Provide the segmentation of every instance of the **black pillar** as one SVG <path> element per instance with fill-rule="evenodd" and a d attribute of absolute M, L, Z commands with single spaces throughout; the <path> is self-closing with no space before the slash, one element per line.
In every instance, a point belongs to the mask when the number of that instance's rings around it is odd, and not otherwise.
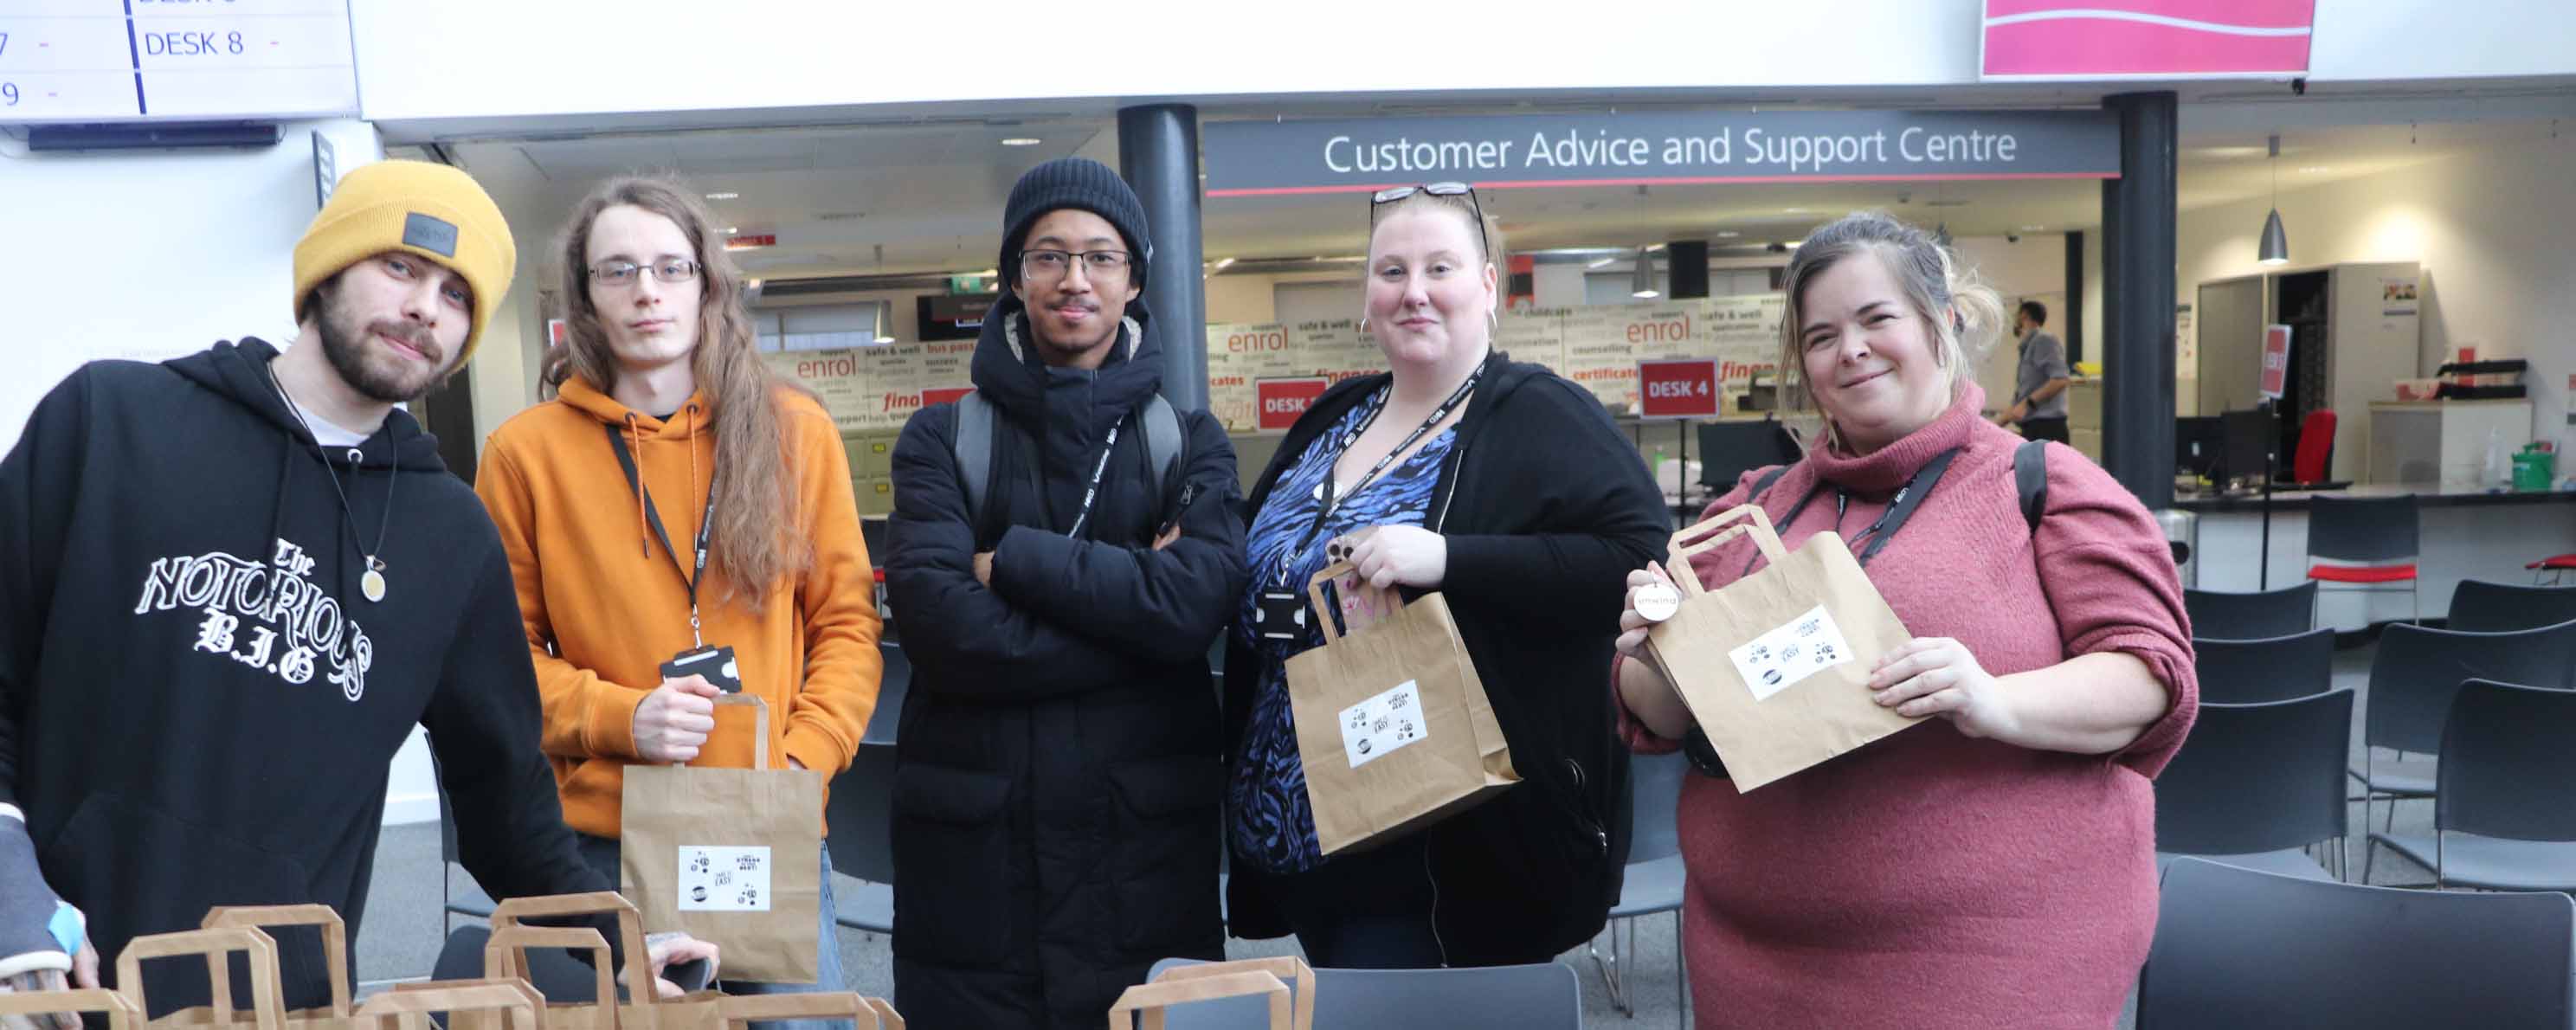
<path fill-rule="evenodd" d="M 2177 97 L 2172 91 L 2112 95 L 2104 104 L 2119 116 L 2122 177 L 2103 183 L 2105 290 L 2103 416 L 2103 466 L 2151 510 L 2171 506 L 2174 470 L 2176 217 Z"/>
<path fill-rule="evenodd" d="M 1201 272 L 1203 264 L 1196 110 L 1190 105 L 1168 104 L 1123 108 L 1117 114 L 1121 172 L 1143 204 L 1152 238 L 1152 255 L 1143 297 L 1152 317 L 1152 329 L 1163 351 L 1163 394 L 1181 411 L 1207 409 L 1204 295 Z"/>
<path fill-rule="evenodd" d="M 1668 279 L 1668 296 L 1675 299 L 1706 298 L 1709 294 L 1708 245 L 1705 241 L 1672 241 L 1667 244 Z"/>
<path fill-rule="evenodd" d="M 2065 236 L 2064 279 L 2064 301 L 2059 335 L 2064 343 L 2069 365 L 2084 360 L 2083 312 L 2085 268 L 2083 251 L 2084 233 L 2070 230 Z"/>

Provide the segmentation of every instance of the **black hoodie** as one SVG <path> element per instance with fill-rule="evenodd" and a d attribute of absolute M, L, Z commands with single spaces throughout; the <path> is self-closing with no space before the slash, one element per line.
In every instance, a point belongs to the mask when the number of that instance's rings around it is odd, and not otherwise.
<path fill-rule="evenodd" d="M 415 724 L 427 726 L 456 815 L 460 860 L 497 897 L 611 889 L 579 860 L 538 743 L 540 708 L 506 557 L 479 501 L 438 459 L 435 439 L 399 409 L 361 447 L 321 449 L 279 396 L 266 368 L 276 349 L 248 338 L 165 363 L 97 362 L 80 368 L 46 396 L 0 467 L 0 800 L 23 807 L 49 885 L 88 915 L 91 940 L 109 963 L 135 935 L 195 928 L 211 906 L 321 902 L 337 908 L 357 940 L 392 758 Z M 289 1007 L 328 1002 L 316 938 L 282 937 Z M 165 963 L 151 974 L 153 1009 L 203 1002 L 203 972 Z M 389 590 L 380 603 L 361 595 L 362 552 L 378 546 Z"/>
<path fill-rule="evenodd" d="M 913 1025 L 928 1027 L 1094 1027 L 1118 994 L 1163 957 L 1223 957 L 1217 890 L 1218 712 L 1206 655 L 1247 581 L 1233 452 L 1221 426 L 1203 410 L 1182 413 L 1187 442 L 1180 477 L 1193 501 L 1180 517 L 1181 538 L 1159 551 L 1149 545 L 1185 487 L 1156 488 L 1143 435 L 1129 414 L 1160 388 L 1160 355 L 1136 302 L 1100 370 L 1045 367 L 1027 343 L 1020 303 L 1007 298 L 989 313 L 970 367 L 975 388 L 997 408 L 990 524 L 969 525 L 953 450 L 954 405 L 929 406 L 911 417 L 893 454 L 895 510 L 888 526 L 888 594 L 915 672 L 901 716 L 894 819 L 896 990 Z M 1082 539 L 1068 538 L 1110 427 L 1122 424 Z M 973 557 L 994 552 L 989 588 L 974 577 Z"/>

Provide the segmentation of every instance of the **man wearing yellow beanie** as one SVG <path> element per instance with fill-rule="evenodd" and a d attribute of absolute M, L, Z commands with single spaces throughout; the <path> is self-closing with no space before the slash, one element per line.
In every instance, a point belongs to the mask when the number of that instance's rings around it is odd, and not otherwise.
<path fill-rule="evenodd" d="M 510 287 L 516 250 L 500 210 L 466 173 L 446 166 L 387 160 L 345 176 L 295 249 L 293 298 L 300 332 L 285 352 L 250 337 L 160 364 L 96 361 L 73 373 L 43 400 L 0 467 L 0 976 L 97 986 L 96 954 L 117 955 L 134 936 L 196 927 L 210 906 L 322 902 L 339 909 L 357 939 L 391 760 L 416 725 L 429 729 L 467 868 L 496 898 L 615 889 L 581 860 L 539 745 L 540 705 L 506 555 L 480 501 L 438 459 L 435 440 L 396 405 L 420 397 L 462 365 Z M 318 935 L 280 935 L 289 1009 L 327 1003 Z M 210 992 L 202 973 L 171 968 L 152 977 L 155 1008 L 204 1003 Z M 712 946 L 683 937 L 652 948 L 654 963 L 714 957 Z"/>

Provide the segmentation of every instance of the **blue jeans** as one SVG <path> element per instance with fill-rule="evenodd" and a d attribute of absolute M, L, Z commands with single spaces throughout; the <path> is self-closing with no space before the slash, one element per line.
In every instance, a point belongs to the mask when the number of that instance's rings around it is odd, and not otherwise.
<path fill-rule="evenodd" d="M 818 979 L 810 984 L 722 981 L 721 988 L 729 994 L 773 994 L 845 991 L 842 966 L 838 950 L 833 875 L 828 850 L 820 850 L 820 872 L 819 921 L 817 959 Z M 577 833 L 582 858 L 613 885 L 621 883 L 620 842 L 612 839 Z M 761 1021 L 750 1024 L 756 1030 L 838 1030 L 844 1023 L 827 1020 L 798 1020 L 794 1021 Z"/>

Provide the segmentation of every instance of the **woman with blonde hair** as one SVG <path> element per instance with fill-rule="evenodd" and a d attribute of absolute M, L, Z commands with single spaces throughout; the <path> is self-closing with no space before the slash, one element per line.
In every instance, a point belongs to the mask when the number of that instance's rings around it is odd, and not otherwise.
<path fill-rule="evenodd" d="M 754 748 L 748 717 L 719 729 L 711 699 L 734 687 L 767 703 L 771 767 L 809 770 L 828 779 L 847 767 L 875 705 L 881 669 L 873 577 L 859 527 L 846 455 L 834 424 L 815 398 L 781 380 L 761 362 L 743 303 L 743 282 L 694 192 L 670 180 L 625 177 L 603 185 L 578 206 L 563 239 L 561 288 L 570 340 L 550 355 L 544 376 L 559 396 L 510 418 L 489 438 L 477 484 L 510 557 L 545 714 L 541 745 L 553 759 L 566 820 L 581 834 L 585 859 L 617 882 L 623 771 L 633 763 L 749 766 Z M 841 990 L 827 855 L 817 854 L 822 880 L 818 985 L 756 985 L 767 990 Z M 663 663 L 729 647 L 731 667 L 673 677 Z"/>
<path fill-rule="evenodd" d="M 2157 525 L 2129 492 L 2073 449 L 2044 443 L 2045 486 L 2036 516 L 2023 511 L 2015 477 L 2019 438 L 1979 417 L 1984 395 L 1968 373 L 2002 321 L 2001 304 L 1925 232 L 1869 212 L 1828 224 L 1801 244 L 1786 273 L 1781 365 L 1803 376 L 1786 400 L 1822 419 L 1817 443 L 1795 464 L 1750 472 L 1708 512 L 1758 503 L 1793 549 L 1818 532 L 1837 531 L 1914 638 L 1878 660 L 1867 683 L 1874 702 L 1927 722 L 1746 794 L 1737 791 L 1671 684 L 1639 657 L 1646 626 L 1635 592 L 1667 575 L 1659 566 L 1634 572 L 1612 672 L 1626 738 L 1641 753 L 1688 749 L 1699 772 L 1684 785 L 1678 814 L 1687 878 L 1684 943 L 1700 1027 L 1841 1026 L 2105 1026 L 2115 1022 L 2149 946 L 2158 905 L 2151 782 L 2181 744 L 2198 708 L 2189 632 L 2174 566 Z M 1693 558 L 1689 571 L 1714 590 L 1760 566 L 1753 545 L 1741 539 Z"/>

